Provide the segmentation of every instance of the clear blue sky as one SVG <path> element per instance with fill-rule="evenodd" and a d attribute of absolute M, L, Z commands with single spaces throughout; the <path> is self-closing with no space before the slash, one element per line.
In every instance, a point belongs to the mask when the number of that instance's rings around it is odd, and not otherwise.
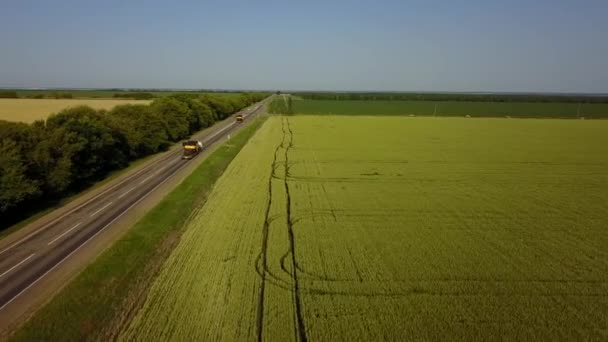
<path fill-rule="evenodd" d="M 398 1 L 153 1 L 122 0 L 90 1 L 19 1 L 5 1 L 0 7 L 0 87 L 125 87 L 279 89 L 438 91 L 536 91 L 559 92 L 608 92 L 608 0 L 574 0 Z"/>

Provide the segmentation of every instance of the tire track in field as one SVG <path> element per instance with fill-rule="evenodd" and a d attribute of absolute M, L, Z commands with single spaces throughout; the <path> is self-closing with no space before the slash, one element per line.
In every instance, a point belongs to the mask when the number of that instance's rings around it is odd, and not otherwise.
<path fill-rule="evenodd" d="M 278 154 L 283 144 L 282 140 L 275 149 L 270 174 L 268 180 L 268 200 L 265 214 L 265 218 L 262 233 L 262 238 L 261 251 L 258 257 L 260 261 L 261 267 L 257 271 L 261 278 L 257 309 L 257 320 L 256 324 L 257 328 L 257 335 L 258 341 L 263 341 L 263 333 L 265 302 L 265 295 L 266 275 L 268 272 L 267 251 L 268 241 L 268 232 L 271 221 L 270 214 L 273 196 L 272 187 L 272 180 L 276 177 L 277 159 Z M 255 265 L 259 265 L 257 261 Z"/>
<path fill-rule="evenodd" d="M 293 134 L 288 120 L 286 117 L 282 122 L 282 127 L 284 140 L 284 143 L 287 137 L 287 146 L 283 145 L 285 153 L 285 176 L 283 181 L 286 193 L 286 204 L 289 244 L 290 249 L 294 283 L 293 290 L 297 331 L 300 341 L 306 342 L 307 338 L 301 310 L 302 303 L 301 302 L 299 287 L 298 274 L 296 267 L 296 248 L 291 211 L 291 199 L 288 181 L 289 173 L 289 151 L 293 146 Z"/>

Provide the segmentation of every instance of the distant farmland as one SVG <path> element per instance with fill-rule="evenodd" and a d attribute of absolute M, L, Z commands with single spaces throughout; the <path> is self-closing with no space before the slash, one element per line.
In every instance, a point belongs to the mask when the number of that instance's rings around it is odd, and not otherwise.
<path fill-rule="evenodd" d="M 531 118 L 535 117 L 572 118 L 584 117 L 589 118 L 608 118 L 608 104 L 572 103 L 519 102 L 486 102 L 446 101 L 364 101 L 342 100 L 294 100 L 292 102 L 292 112 L 297 114 L 370 115 L 411 115 L 434 116 L 464 116 L 468 115 L 472 117 L 516 117 Z M 275 101 L 276 112 L 284 113 L 288 110 L 282 107 L 287 104 L 280 98 Z"/>
<path fill-rule="evenodd" d="M 151 101 L 141 100 L 129 100 L 97 99 L 0 99 L 0 120 L 27 122 L 32 122 L 36 120 L 45 118 L 52 113 L 56 113 L 69 107 L 74 107 L 82 105 L 87 105 L 96 109 L 110 109 L 117 105 L 124 104 L 147 104 Z"/>
<path fill-rule="evenodd" d="M 216 185 L 206 205 L 193 216 L 181 240 L 156 279 L 144 304 L 122 338 L 129 340 L 277 340 L 344 341 L 395 340 L 606 340 L 608 336 L 608 164 L 608 121 L 533 120 L 378 117 L 277 116 L 270 118 L 239 154 Z"/>

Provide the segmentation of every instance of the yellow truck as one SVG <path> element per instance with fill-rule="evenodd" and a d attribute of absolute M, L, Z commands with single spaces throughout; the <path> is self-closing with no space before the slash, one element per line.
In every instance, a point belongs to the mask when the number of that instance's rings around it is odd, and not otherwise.
<path fill-rule="evenodd" d="M 187 140 L 189 141 L 184 141 L 182 144 L 183 148 L 183 152 L 182 159 L 186 159 L 188 160 L 193 158 L 194 157 L 203 150 L 203 146 L 202 142 L 195 140 Z"/>

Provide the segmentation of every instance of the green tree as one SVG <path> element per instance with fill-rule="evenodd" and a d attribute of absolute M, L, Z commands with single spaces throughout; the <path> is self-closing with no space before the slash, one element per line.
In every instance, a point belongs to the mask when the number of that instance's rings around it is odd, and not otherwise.
<path fill-rule="evenodd" d="M 234 113 L 234 109 L 232 103 L 228 100 L 221 96 L 205 95 L 200 97 L 202 102 L 206 104 L 211 108 L 212 108 L 214 113 L 216 114 L 217 120 L 222 120 Z"/>
<path fill-rule="evenodd" d="M 169 144 L 166 128 L 166 123 L 160 116 L 147 105 L 135 105 L 127 104 L 114 107 L 107 115 L 112 126 L 123 133 L 127 141 L 129 148 L 129 156 L 133 159 L 153 153 L 166 148 Z"/>
<path fill-rule="evenodd" d="M 151 105 L 151 110 L 164 120 L 168 138 L 172 141 L 177 141 L 189 136 L 189 129 L 191 112 L 188 106 L 182 102 L 174 98 L 168 97 L 155 100 Z"/>
<path fill-rule="evenodd" d="M 2 215 L 10 209 L 16 207 L 20 204 L 36 197 L 40 194 L 40 190 L 38 186 L 38 182 L 27 177 L 27 167 L 23 161 L 23 157 L 21 153 L 20 148 L 16 142 L 10 139 L 5 139 L 0 140 L 0 215 Z"/>
<path fill-rule="evenodd" d="M 99 112 L 87 106 L 70 108 L 49 117 L 46 122 L 46 130 L 50 137 L 62 143 L 61 147 L 70 158 L 71 162 L 73 179 L 78 183 L 87 183 L 105 174 L 111 170 L 125 166 L 128 160 L 129 148 L 127 141 L 122 132 L 112 127 L 103 111 Z"/>
<path fill-rule="evenodd" d="M 210 127 L 214 122 L 213 113 L 209 106 L 196 99 L 191 99 L 188 104 L 192 112 L 192 118 L 190 124 L 190 131 L 195 132 L 203 128 Z"/>
<path fill-rule="evenodd" d="M 34 165 L 34 171 L 37 179 L 41 181 L 41 188 L 45 194 L 54 197 L 63 193 L 72 185 L 74 180 L 73 175 L 74 170 L 72 159 L 79 146 L 70 143 L 77 139 L 77 133 L 69 132 L 65 129 L 60 127 L 51 130 L 47 130 L 44 122 L 40 121 L 33 124 L 33 132 L 38 138 L 38 143 L 32 147 L 30 155 L 31 160 Z"/>

